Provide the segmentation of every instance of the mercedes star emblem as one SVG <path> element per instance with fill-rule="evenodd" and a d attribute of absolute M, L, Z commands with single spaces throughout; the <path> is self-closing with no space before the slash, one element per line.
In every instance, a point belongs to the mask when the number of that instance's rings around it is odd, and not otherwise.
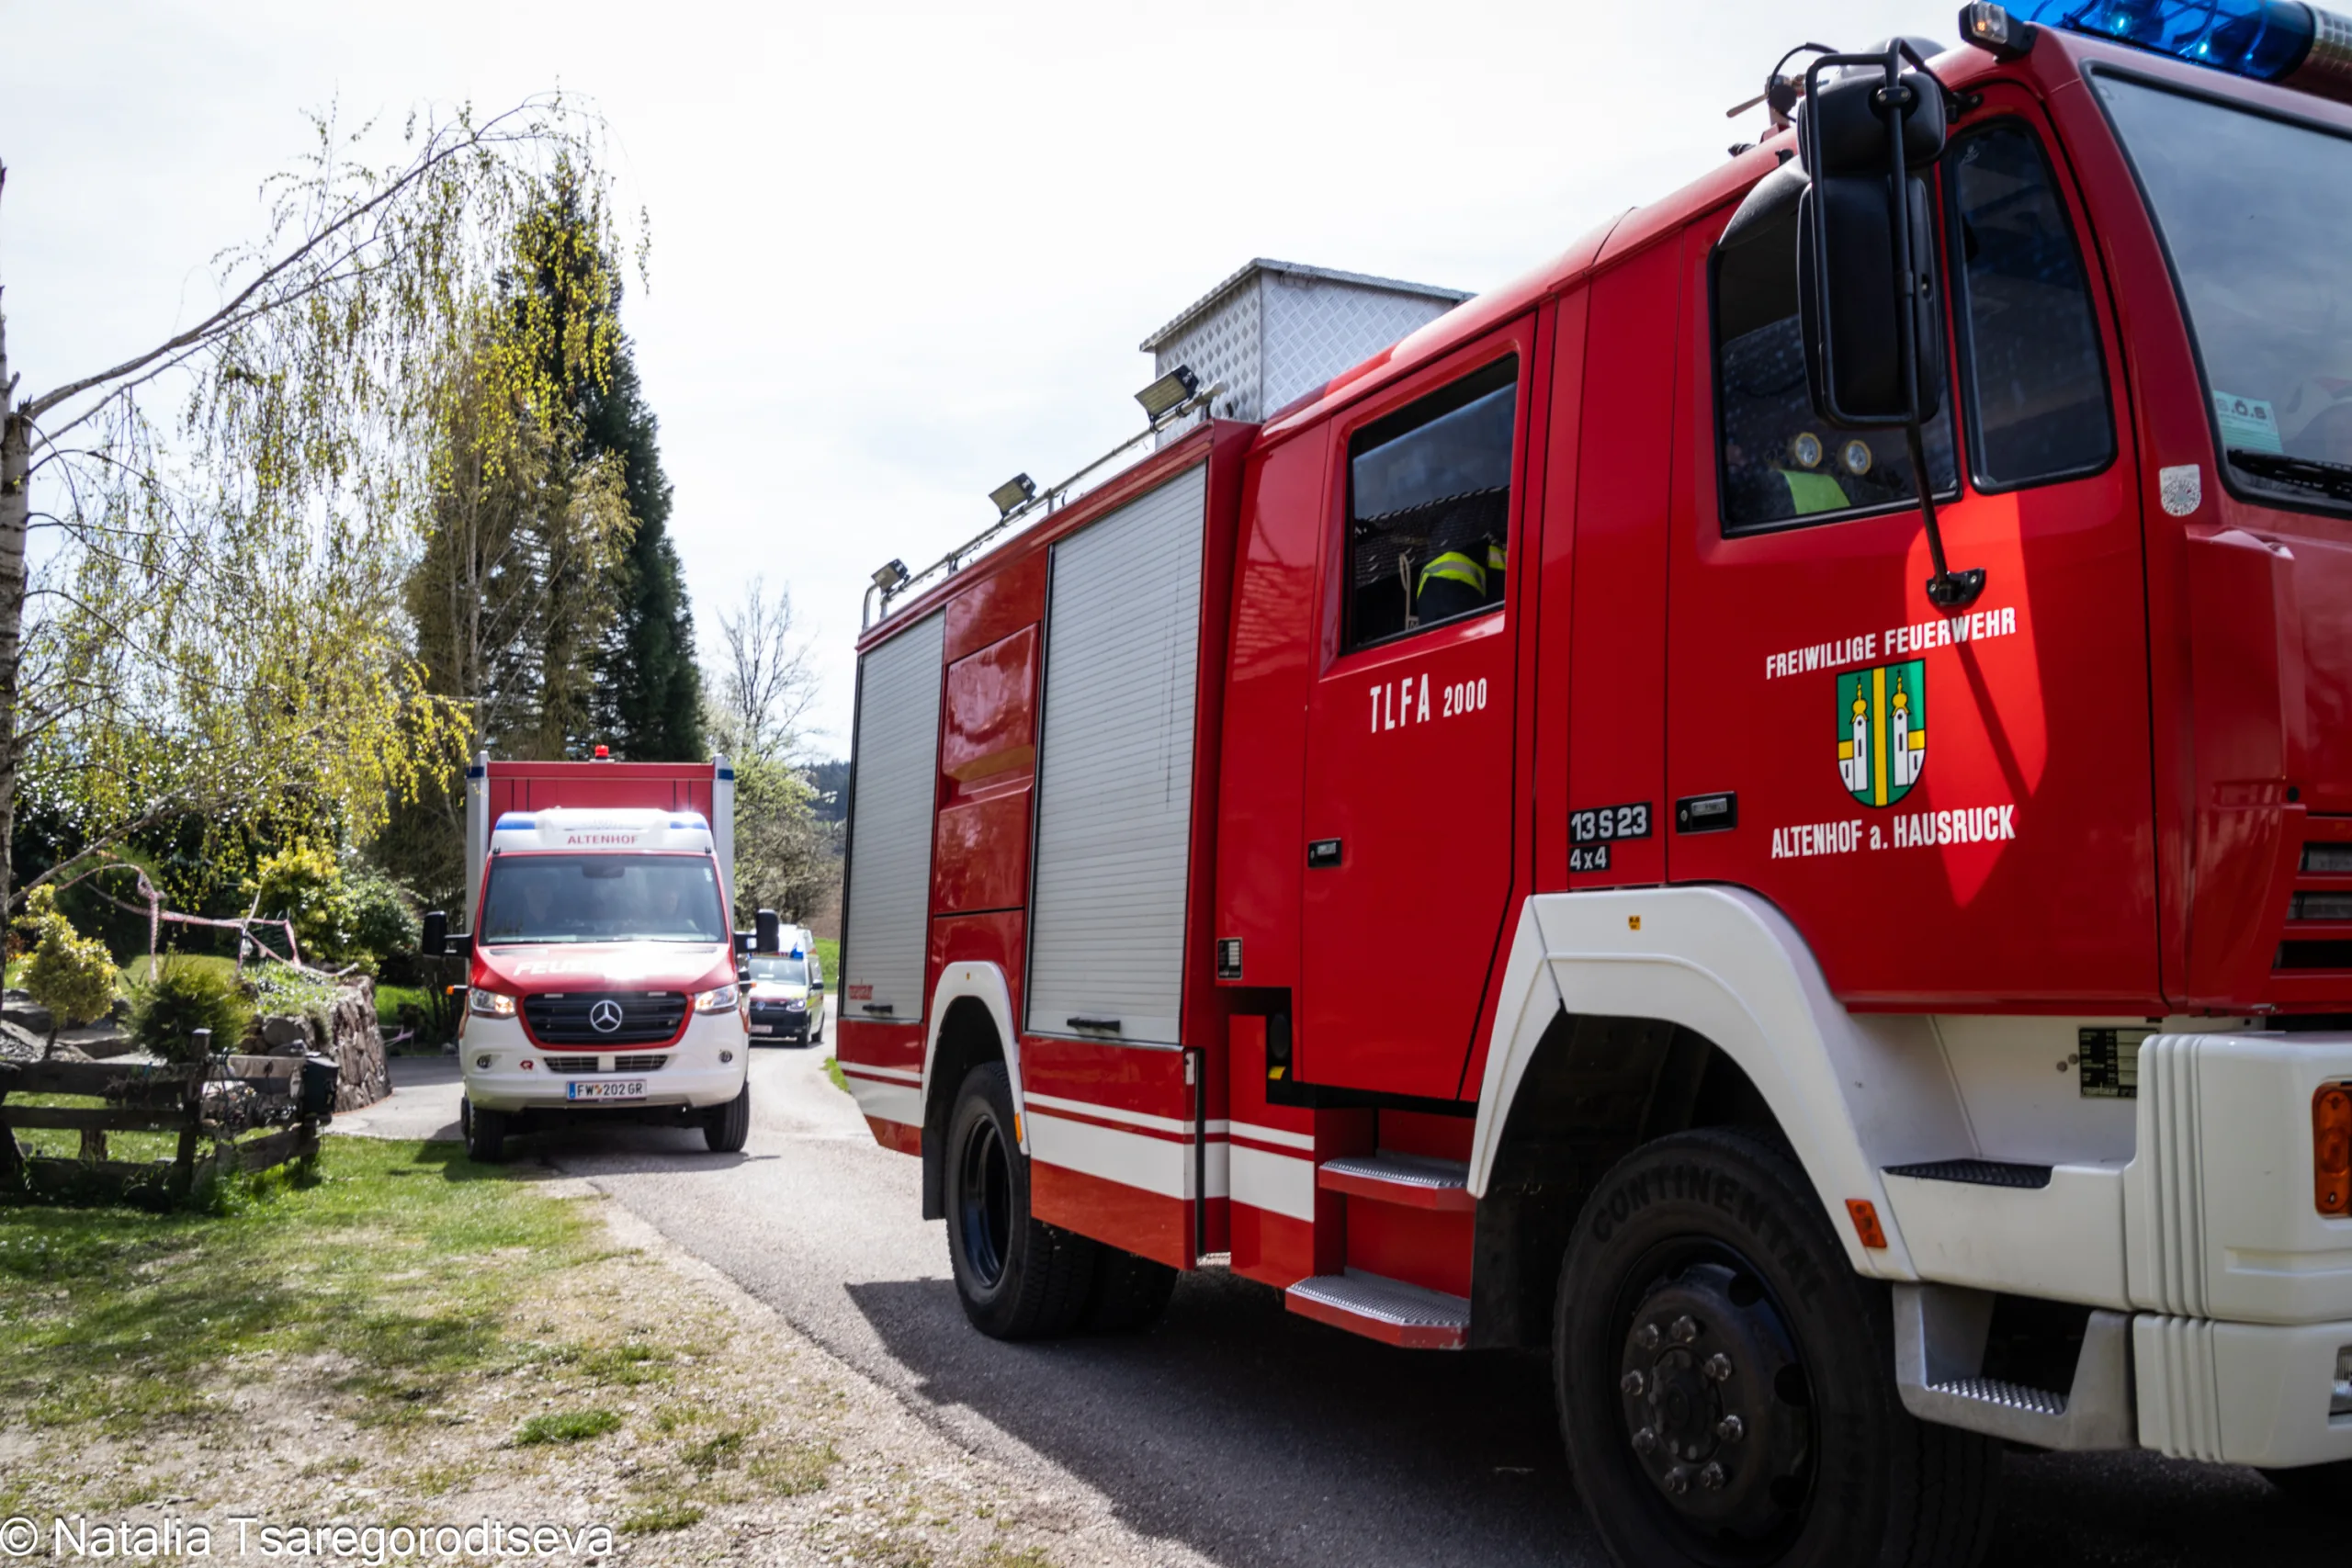
<path fill-rule="evenodd" d="M 623 1022 L 623 1011 L 619 1004 L 610 999 L 598 1001 L 593 1006 L 588 1015 L 591 1025 L 600 1032 L 610 1033 L 617 1030 Z"/>

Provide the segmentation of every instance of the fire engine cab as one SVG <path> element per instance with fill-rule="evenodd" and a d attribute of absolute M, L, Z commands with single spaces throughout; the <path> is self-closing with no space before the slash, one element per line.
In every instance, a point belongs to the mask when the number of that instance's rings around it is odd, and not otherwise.
<path fill-rule="evenodd" d="M 1405 1348 L 1546 1349 L 1580 1495 L 1624 1563 L 1964 1563 L 1985 1543 L 2002 1445 L 2130 1450 L 2259 1467 L 2288 1490 L 2344 1489 L 2352 1445 L 2352 24 L 2289 0 L 2172 7 L 2040 3 L 1967 7 L 1956 51 L 1907 40 L 1773 74 L 1770 133 L 1672 197 L 1605 223 L 1519 281 L 1464 302 L 1414 287 L 1260 263 L 1159 334 L 1149 454 L 1104 478 L 1001 490 L 998 526 L 923 573 L 882 570 L 861 647 L 838 1056 L 877 1140 L 916 1156 L 971 1322 L 1001 1338 L 1150 1322 L 1182 1269 L 1220 1267 L 1283 1292 L 1292 1311 Z M 1385 318 L 1397 337 L 1283 387 L 1332 291 L 1325 322 Z"/>

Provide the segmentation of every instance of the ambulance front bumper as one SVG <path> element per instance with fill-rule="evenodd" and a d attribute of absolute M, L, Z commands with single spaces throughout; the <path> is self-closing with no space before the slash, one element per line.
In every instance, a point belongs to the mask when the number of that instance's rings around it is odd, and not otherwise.
<path fill-rule="evenodd" d="M 690 1015 L 684 1035 L 673 1046 L 631 1046 L 599 1052 L 552 1050 L 531 1042 L 519 1020 L 469 1015 L 459 1045 L 465 1095 L 475 1107 L 503 1111 L 549 1111 L 622 1113 L 659 1107 L 703 1109 L 734 1100 L 745 1085 L 749 1056 L 741 1013 L 732 1012 Z M 643 1092 L 624 1098 L 582 1097 L 581 1088 L 641 1083 Z M 582 1060 L 594 1062 L 593 1070 L 580 1070 Z"/>

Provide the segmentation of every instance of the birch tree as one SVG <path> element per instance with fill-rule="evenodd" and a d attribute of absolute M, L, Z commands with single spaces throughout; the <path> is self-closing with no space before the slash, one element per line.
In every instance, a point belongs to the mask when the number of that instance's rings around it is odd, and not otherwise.
<path fill-rule="evenodd" d="M 402 587 L 432 503 L 459 362 L 497 385 L 481 407 L 495 451 L 556 396 L 547 366 L 595 368 L 610 352 L 589 302 L 508 297 L 500 285 L 548 254 L 619 254 L 600 175 L 598 123 L 559 97 L 539 97 L 485 119 L 467 110 L 410 117 L 391 158 L 370 161 L 385 137 L 314 115 L 307 152 L 265 186 L 262 237 L 214 256 L 215 304 L 198 321 L 122 360 L 21 396 L 22 371 L 7 358 L 5 307 L 25 301 L 0 294 L 0 908 L 21 900 L 8 849 L 21 784 L 44 791 L 74 826 L 80 851 L 39 879 L 64 876 L 149 824 L 178 815 L 291 833 L 362 835 L 463 745 L 471 716 L 429 690 L 402 613 Z M 576 209 L 578 233 L 546 230 L 548 189 L 583 178 L 601 198 Z M 506 311 L 486 356 L 478 330 L 488 309 Z M 602 269 L 559 274 L 594 289 Z"/>

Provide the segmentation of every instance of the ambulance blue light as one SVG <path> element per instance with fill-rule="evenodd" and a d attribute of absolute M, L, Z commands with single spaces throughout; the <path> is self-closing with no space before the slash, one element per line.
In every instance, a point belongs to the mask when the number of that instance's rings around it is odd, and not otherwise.
<path fill-rule="evenodd" d="M 2020 0 L 2006 8 L 2018 20 L 2132 45 L 2195 63 L 2262 81 L 2279 81 L 2301 66 L 2311 51 L 2317 28 L 2311 8 L 2296 0 Z"/>
<path fill-rule="evenodd" d="M 534 816 L 509 812 L 502 814 L 494 827 L 495 831 L 514 829 L 530 829 L 535 828 L 536 824 Z"/>

